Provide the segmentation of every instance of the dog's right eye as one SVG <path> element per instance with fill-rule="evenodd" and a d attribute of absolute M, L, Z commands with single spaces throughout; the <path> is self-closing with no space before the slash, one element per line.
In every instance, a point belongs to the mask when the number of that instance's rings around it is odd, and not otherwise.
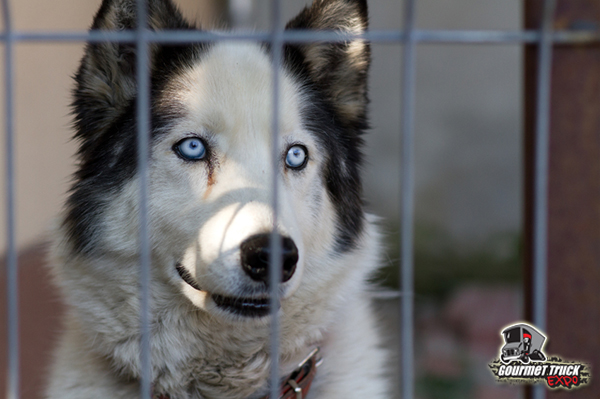
<path fill-rule="evenodd" d="M 178 156 L 186 160 L 195 161 L 205 159 L 207 151 L 204 142 L 199 138 L 195 137 L 191 137 L 180 141 L 172 148 Z"/>

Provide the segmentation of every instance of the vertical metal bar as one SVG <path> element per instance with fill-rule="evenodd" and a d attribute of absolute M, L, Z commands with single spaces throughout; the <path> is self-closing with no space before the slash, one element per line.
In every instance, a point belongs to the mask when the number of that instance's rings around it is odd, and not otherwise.
<path fill-rule="evenodd" d="M 539 49 L 536 118 L 535 180 L 534 227 L 533 314 L 533 323 L 544 332 L 546 328 L 547 296 L 547 249 L 548 175 L 550 112 L 550 95 L 552 52 L 553 45 L 552 41 L 553 19 L 556 7 L 556 0 L 545 0 L 543 6 L 543 16 Z M 545 399 L 545 389 L 541 384 L 534 388 L 533 395 L 534 399 Z"/>
<path fill-rule="evenodd" d="M 20 399 L 19 349 L 18 278 L 18 268 L 16 242 L 15 203 L 14 117 L 13 101 L 14 93 L 14 71 L 13 67 L 14 47 L 14 41 L 9 0 L 2 0 L 6 39 L 5 44 L 5 124 L 6 131 L 5 142 L 6 169 L 7 233 L 7 272 L 6 289 L 8 305 L 8 335 L 7 350 L 8 354 L 7 399 Z"/>
<path fill-rule="evenodd" d="M 149 86 L 150 82 L 148 61 L 149 55 L 148 42 L 145 35 L 147 24 L 147 7 L 146 0 L 137 0 L 137 14 L 136 43 L 137 57 L 136 61 L 137 83 L 137 107 L 136 111 L 137 121 L 137 162 L 139 181 L 139 199 L 140 203 L 139 212 L 140 270 L 140 327 L 141 331 L 140 344 L 140 391 L 142 399 L 151 399 L 151 388 L 152 377 L 150 345 L 150 284 L 151 264 L 149 234 L 148 199 L 148 168 L 149 136 L 150 118 L 149 120 L 150 97 Z"/>
<path fill-rule="evenodd" d="M 270 242 L 270 299 L 271 324 L 270 345 L 271 362 L 270 379 L 270 399 L 278 399 L 280 395 L 279 372 L 279 336 L 280 332 L 278 316 L 278 311 L 280 306 L 279 289 L 282 273 L 281 244 L 278 232 L 278 211 L 279 207 L 278 192 L 278 185 L 280 161 L 279 146 L 279 108 L 280 90 L 279 83 L 282 48 L 281 5 L 279 0 L 273 0 L 271 10 L 272 25 L 271 29 L 272 67 L 272 125 L 271 129 L 272 139 L 272 186 L 273 227 Z"/>
<path fill-rule="evenodd" d="M 400 391 L 403 399 L 412 399 L 414 395 L 414 327 L 413 317 L 414 303 L 414 165 L 414 107 L 416 64 L 416 44 L 414 35 L 415 21 L 415 0 L 406 0 L 404 20 L 405 40 L 403 51 L 402 93 L 402 159 L 401 172 L 402 176 L 401 189 L 402 196 L 401 219 L 401 305 L 401 385 Z"/>

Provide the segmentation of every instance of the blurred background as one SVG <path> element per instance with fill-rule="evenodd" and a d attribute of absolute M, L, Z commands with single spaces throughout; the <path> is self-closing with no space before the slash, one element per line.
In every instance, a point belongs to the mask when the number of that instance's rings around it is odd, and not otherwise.
<path fill-rule="evenodd" d="M 422 398 L 522 398 L 522 388 L 496 386 L 486 365 L 496 356 L 501 345 L 500 330 L 506 325 L 523 318 L 522 272 L 523 178 L 523 51 L 520 45 L 423 45 L 418 46 L 416 94 L 416 342 L 417 397 Z M 75 146 L 71 139 L 69 105 L 72 80 L 84 47 L 81 43 L 20 43 L 16 45 L 16 98 L 17 238 L 20 251 L 22 362 L 28 376 L 22 390 L 24 398 L 37 398 L 60 323 L 60 304 L 43 266 L 46 235 L 65 198 L 74 164 Z M 390 288 L 398 288 L 400 108 L 401 45 L 374 44 L 370 86 L 372 128 L 367 138 L 367 165 L 364 172 L 365 192 L 370 211 L 382 217 L 381 227 L 386 236 L 384 267 L 376 281 Z M 425 29 L 454 29 L 519 30 L 523 26 L 522 0 L 418 0 L 417 27 Z M 101 1 L 97 0 L 12 0 L 14 29 L 36 31 L 66 30 L 81 31 L 87 29 Z M 176 0 L 187 18 L 207 27 L 269 30 L 270 0 Z M 370 1 L 371 29 L 401 29 L 402 2 L 394 0 Z M 380 300 L 378 304 L 391 347 L 397 347 L 397 300 Z M 6 366 L 5 295 L 1 295 L 0 302 L 0 370 Z M 290 19 L 309 2 L 302 0 L 283 0 L 285 20 Z M 0 227 L 0 254 L 5 252 L 5 229 Z M 0 371 L 0 396 L 4 393 L 5 373 Z M 4 173 L 4 153 L 0 153 L 0 173 Z M 5 213 L 0 211 L 0 226 L 5 226 Z M 0 207 L 4 208 L 5 195 L 0 195 Z"/>

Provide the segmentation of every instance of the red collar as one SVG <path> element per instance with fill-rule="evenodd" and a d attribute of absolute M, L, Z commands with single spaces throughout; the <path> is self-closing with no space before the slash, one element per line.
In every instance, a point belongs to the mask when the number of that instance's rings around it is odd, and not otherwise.
<path fill-rule="evenodd" d="M 319 356 L 319 348 L 315 348 L 286 379 L 284 383 L 282 384 L 279 399 L 304 399 L 307 395 L 317 371 L 317 367 L 321 364 L 321 359 Z M 169 394 L 154 394 L 158 396 L 152 396 L 156 399 L 170 399 Z M 260 399 L 269 399 L 269 395 L 266 395 Z"/>

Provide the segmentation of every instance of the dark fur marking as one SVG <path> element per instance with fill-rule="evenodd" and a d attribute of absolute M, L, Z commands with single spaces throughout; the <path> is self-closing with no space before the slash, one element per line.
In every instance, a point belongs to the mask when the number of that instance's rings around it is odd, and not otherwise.
<path fill-rule="evenodd" d="M 203 199 L 207 199 L 209 196 L 216 181 L 215 176 L 214 178 L 215 170 L 214 161 L 210 159 L 209 160 L 207 164 L 208 173 L 207 184 L 207 188 L 203 196 Z"/>
<path fill-rule="evenodd" d="M 90 254 L 92 249 L 100 250 L 97 240 L 100 235 L 100 216 L 113 196 L 121 190 L 125 182 L 133 178 L 137 170 L 137 144 L 135 68 L 136 54 L 134 45 L 109 43 L 91 44 L 86 45 L 85 54 L 75 78 L 76 84 L 72 106 L 74 115 L 75 138 L 80 142 L 78 154 L 79 164 L 66 206 L 67 214 L 64 223 L 75 251 Z M 187 45 L 151 45 L 151 144 L 176 120 L 184 115 L 182 106 L 171 100 L 169 83 L 173 77 L 192 66 L 208 48 L 209 44 L 191 44 Z M 93 22 L 92 29 L 134 29 L 136 25 L 134 0 L 104 0 Z M 148 5 L 149 25 L 150 29 L 194 29 L 184 19 L 170 0 L 149 0 Z"/>
<path fill-rule="evenodd" d="M 305 127 L 315 135 L 329 156 L 322 171 L 323 176 L 330 198 L 336 208 L 338 219 L 337 251 L 344 252 L 350 250 L 355 246 L 364 226 L 364 213 L 362 195 L 361 173 L 363 140 L 361 136 L 368 127 L 367 112 L 368 99 L 367 92 L 367 77 L 370 61 L 370 48 L 368 43 L 364 44 L 361 52 L 350 54 L 351 42 L 346 43 L 327 43 L 289 44 L 284 47 L 284 63 L 300 83 L 308 98 L 306 108 L 302 111 Z M 344 30 L 355 29 L 368 29 L 368 14 L 366 0 L 315 0 L 311 7 L 307 7 L 287 25 L 286 29 Z M 361 26 L 350 26 L 349 21 L 358 22 Z M 327 13 L 332 10 L 337 10 L 335 14 Z M 346 111 L 355 110 L 350 114 Z"/>

